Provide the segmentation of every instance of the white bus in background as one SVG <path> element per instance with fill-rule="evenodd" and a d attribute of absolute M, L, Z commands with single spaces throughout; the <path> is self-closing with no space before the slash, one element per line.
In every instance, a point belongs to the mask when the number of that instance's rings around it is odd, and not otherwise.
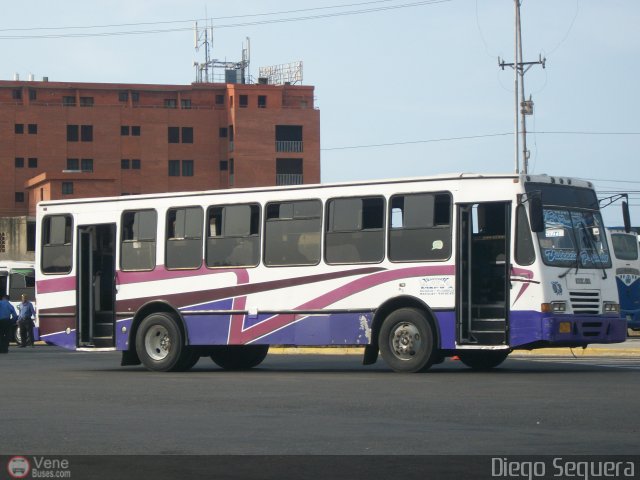
<path fill-rule="evenodd" d="M 421 372 L 455 354 L 470 368 L 483 369 L 498 366 L 512 350 L 622 342 L 626 339 L 626 321 L 621 318 L 611 258 L 596 194 L 590 182 L 570 178 L 508 174 L 456 174 L 431 177 L 332 184 L 175 193 L 41 202 L 37 209 L 38 238 L 36 252 L 37 286 L 41 340 L 75 350 L 122 350 L 122 365 L 143 364 L 152 371 L 187 370 L 204 355 L 228 370 L 255 367 L 266 357 L 270 345 L 303 346 L 363 346 L 365 364 L 375 363 L 379 353 L 392 369 L 403 372 Z"/>
<path fill-rule="evenodd" d="M 636 331 L 640 330 L 640 257 L 638 239 L 638 235 L 634 232 L 625 232 L 624 230 L 612 229 L 609 232 L 611 239 L 613 254 L 613 265 L 616 277 L 621 311 L 621 316 L 626 319 L 628 328 Z"/>
<path fill-rule="evenodd" d="M 33 262 L 13 261 L 4 261 L 0 260 L 0 295 L 9 295 L 10 301 L 17 310 L 20 303 L 22 294 L 26 294 L 35 307 L 35 272 Z M 19 344 L 21 344 L 19 327 L 14 330 L 14 340 Z M 38 323 L 36 314 L 36 327 L 34 330 L 34 335 L 37 340 L 37 329 Z"/>

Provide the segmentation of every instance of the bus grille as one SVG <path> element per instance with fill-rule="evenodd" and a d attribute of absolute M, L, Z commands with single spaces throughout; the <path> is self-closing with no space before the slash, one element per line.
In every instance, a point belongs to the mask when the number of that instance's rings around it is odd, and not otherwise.
<path fill-rule="evenodd" d="M 570 291 L 570 298 L 571 304 L 574 314 L 599 314 L 601 305 L 599 293 L 598 291 Z"/>

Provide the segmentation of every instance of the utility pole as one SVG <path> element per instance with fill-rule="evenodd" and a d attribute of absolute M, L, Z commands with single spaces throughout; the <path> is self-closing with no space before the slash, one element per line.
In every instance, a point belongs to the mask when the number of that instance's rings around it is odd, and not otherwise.
<path fill-rule="evenodd" d="M 502 59 L 498 59 L 500 68 L 511 67 L 514 69 L 515 87 L 515 172 L 520 174 L 520 166 L 519 155 L 520 151 L 519 142 L 519 135 L 522 134 L 522 146 L 523 166 L 522 173 L 528 173 L 528 167 L 529 153 L 526 143 L 526 115 L 533 115 L 533 102 L 530 95 L 529 100 L 525 100 L 524 83 L 524 76 L 533 65 L 540 65 L 545 69 L 546 59 L 540 55 L 538 61 L 530 62 L 523 62 L 523 56 L 520 9 L 521 4 L 521 0 L 514 0 L 515 8 L 515 34 L 514 63 L 505 63 Z"/>

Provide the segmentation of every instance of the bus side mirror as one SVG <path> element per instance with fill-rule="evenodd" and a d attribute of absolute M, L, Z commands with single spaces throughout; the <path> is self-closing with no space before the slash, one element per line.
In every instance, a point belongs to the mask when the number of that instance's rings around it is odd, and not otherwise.
<path fill-rule="evenodd" d="M 543 215 L 542 201 L 540 196 L 534 196 L 529 199 L 530 224 L 532 232 L 536 233 L 545 231 Z"/>
<path fill-rule="evenodd" d="M 622 209 L 624 225 L 625 232 L 628 233 L 631 231 L 631 225 L 629 209 L 628 203 L 624 200 L 622 203 Z"/>

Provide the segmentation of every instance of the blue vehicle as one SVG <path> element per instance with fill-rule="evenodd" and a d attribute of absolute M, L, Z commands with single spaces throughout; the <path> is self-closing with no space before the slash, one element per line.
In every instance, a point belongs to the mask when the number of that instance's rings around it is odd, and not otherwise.
<path fill-rule="evenodd" d="M 636 331 L 640 331 L 640 260 L 638 238 L 637 234 L 634 232 L 627 233 L 623 231 L 612 230 L 610 233 L 614 256 L 614 267 L 619 296 L 621 315 L 627 319 L 628 328 Z"/>

